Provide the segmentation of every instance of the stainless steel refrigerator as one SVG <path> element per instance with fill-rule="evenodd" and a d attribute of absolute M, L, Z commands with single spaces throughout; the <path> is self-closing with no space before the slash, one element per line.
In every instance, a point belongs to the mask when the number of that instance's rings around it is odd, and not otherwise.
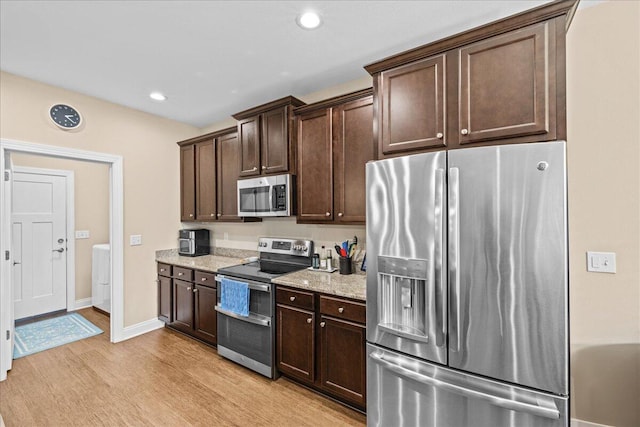
<path fill-rule="evenodd" d="M 407 156 L 367 163 L 367 422 L 369 426 L 499 427 L 503 426 L 526 427 L 569 426 L 568 342 L 568 293 L 565 142 L 549 142 L 463 149 Z"/>

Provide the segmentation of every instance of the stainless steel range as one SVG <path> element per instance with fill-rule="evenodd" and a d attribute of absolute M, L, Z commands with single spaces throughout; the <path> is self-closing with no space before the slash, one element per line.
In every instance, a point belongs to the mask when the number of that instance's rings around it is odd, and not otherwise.
<path fill-rule="evenodd" d="M 275 378 L 274 348 L 275 344 L 275 330 L 274 326 L 275 306 L 275 293 L 272 288 L 271 280 L 281 275 L 309 267 L 314 249 L 312 240 L 264 237 L 258 240 L 259 261 L 242 264 L 220 269 L 216 278 L 218 284 L 217 325 L 219 354 L 270 378 Z M 249 315 L 244 316 L 222 308 L 221 301 L 225 278 L 238 282 L 247 283 L 249 291 Z"/>

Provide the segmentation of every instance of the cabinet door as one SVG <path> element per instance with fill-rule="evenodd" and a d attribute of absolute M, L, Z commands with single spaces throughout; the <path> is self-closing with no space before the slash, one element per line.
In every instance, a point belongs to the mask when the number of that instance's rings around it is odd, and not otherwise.
<path fill-rule="evenodd" d="M 208 221 L 215 220 L 216 216 L 216 170 L 215 139 L 195 144 L 196 180 L 196 220 L 201 221 Z"/>
<path fill-rule="evenodd" d="M 331 124 L 331 109 L 327 109 L 298 116 L 297 142 L 298 146 L 298 172 L 297 176 L 298 196 L 298 222 L 324 222 L 333 220 L 333 171 Z"/>
<path fill-rule="evenodd" d="M 364 325 L 331 318 L 321 315 L 320 329 L 321 333 L 320 350 L 320 386 L 329 392 L 361 407 L 366 405 L 366 369 L 365 338 L 366 334 Z"/>
<path fill-rule="evenodd" d="M 548 23 L 543 23 L 482 41 L 460 49 L 459 108 L 460 144 L 530 135 L 541 135 L 541 139 L 548 139 L 552 123 L 555 130 L 555 108 L 550 112 L 550 100 L 555 99 L 555 87 L 550 86 L 550 70 L 555 73 L 555 53 L 550 56 L 550 51 L 556 44 L 550 39 Z"/>
<path fill-rule="evenodd" d="M 364 223 L 366 218 L 366 203 L 365 166 L 367 162 L 375 158 L 375 148 L 373 138 L 373 111 L 372 96 L 367 98 L 347 103 L 338 108 L 334 109 L 333 118 L 334 197 L 334 204 L 337 214 L 334 218 L 336 222 L 353 223 Z"/>
<path fill-rule="evenodd" d="M 237 180 L 239 176 L 239 158 L 240 146 L 237 133 L 232 133 L 218 138 L 217 145 L 217 175 L 218 189 L 217 218 L 220 220 L 237 220 Z"/>
<path fill-rule="evenodd" d="M 312 384 L 315 378 L 314 372 L 315 356 L 315 317 L 313 312 L 308 311 L 278 304 L 276 312 L 277 316 L 277 366 L 280 371 Z"/>
<path fill-rule="evenodd" d="M 194 145 L 189 145 L 180 147 L 180 178 L 181 200 L 181 221 L 195 221 L 195 150 Z"/>
<path fill-rule="evenodd" d="M 193 296 L 192 283 L 179 280 L 173 280 L 173 325 L 189 329 L 193 329 Z"/>
<path fill-rule="evenodd" d="M 194 296 L 195 298 L 195 330 L 207 341 L 213 344 L 216 344 L 217 338 L 217 313 L 214 308 L 217 301 L 217 295 L 216 288 L 212 288 L 196 284 Z"/>
<path fill-rule="evenodd" d="M 288 116 L 288 107 L 282 107 L 262 114 L 261 121 L 262 130 L 261 137 L 261 151 L 262 155 L 261 160 L 262 164 L 261 167 L 262 173 L 284 173 L 289 171 L 289 149 Z"/>
<path fill-rule="evenodd" d="M 445 55 L 440 55 L 381 73 L 378 91 L 380 95 L 380 148 L 381 154 L 391 154 L 405 151 L 418 150 L 436 147 L 445 147 L 447 140 L 444 133 L 445 125 L 445 75 Z"/>
<path fill-rule="evenodd" d="M 260 129 L 259 125 L 260 121 L 260 116 L 256 116 L 238 122 L 238 134 L 240 141 L 240 158 L 239 160 L 240 176 L 252 176 L 260 174 Z"/>
<path fill-rule="evenodd" d="M 171 278 L 162 276 L 158 276 L 158 318 L 166 323 L 171 323 L 171 299 L 172 287 Z"/>

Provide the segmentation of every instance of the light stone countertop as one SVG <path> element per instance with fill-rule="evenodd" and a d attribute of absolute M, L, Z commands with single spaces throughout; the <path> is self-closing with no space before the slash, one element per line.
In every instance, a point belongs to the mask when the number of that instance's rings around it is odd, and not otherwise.
<path fill-rule="evenodd" d="M 181 267 L 185 267 L 208 272 L 217 272 L 219 269 L 239 264 L 246 262 L 245 259 L 225 256 L 213 255 L 206 255 L 195 257 L 180 256 L 176 254 L 156 254 L 156 261 Z"/>
<path fill-rule="evenodd" d="M 366 274 L 362 272 L 349 275 L 340 275 L 338 271 L 331 273 L 320 271 L 310 271 L 306 269 L 291 273 L 272 279 L 272 283 L 307 290 L 329 294 L 343 297 L 366 301 Z"/>

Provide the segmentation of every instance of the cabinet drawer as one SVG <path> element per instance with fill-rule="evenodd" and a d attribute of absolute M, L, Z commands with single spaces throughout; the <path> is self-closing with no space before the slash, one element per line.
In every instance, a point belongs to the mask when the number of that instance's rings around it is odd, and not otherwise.
<path fill-rule="evenodd" d="M 199 271 L 195 271 L 194 278 L 195 276 L 195 283 L 198 284 L 207 286 L 212 287 L 216 287 L 215 276 L 215 274 L 213 273 Z"/>
<path fill-rule="evenodd" d="M 157 273 L 158 275 L 167 277 L 171 277 L 172 273 L 172 266 L 168 264 L 161 263 L 157 263 Z"/>
<path fill-rule="evenodd" d="M 178 267 L 174 266 L 173 269 L 173 277 L 184 281 L 193 281 L 193 270 L 186 268 Z"/>
<path fill-rule="evenodd" d="M 278 287 L 276 293 L 276 299 L 277 303 L 312 310 L 314 309 L 314 294 L 310 292 L 299 291 L 295 291 L 290 289 L 285 289 Z"/>
<path fill-rule="evenodd" d="M 366 323 L 366 306 L 365 304 L 324 296 L 320 296 L 320 313 L 326 315 L 362 323 Z"/>

